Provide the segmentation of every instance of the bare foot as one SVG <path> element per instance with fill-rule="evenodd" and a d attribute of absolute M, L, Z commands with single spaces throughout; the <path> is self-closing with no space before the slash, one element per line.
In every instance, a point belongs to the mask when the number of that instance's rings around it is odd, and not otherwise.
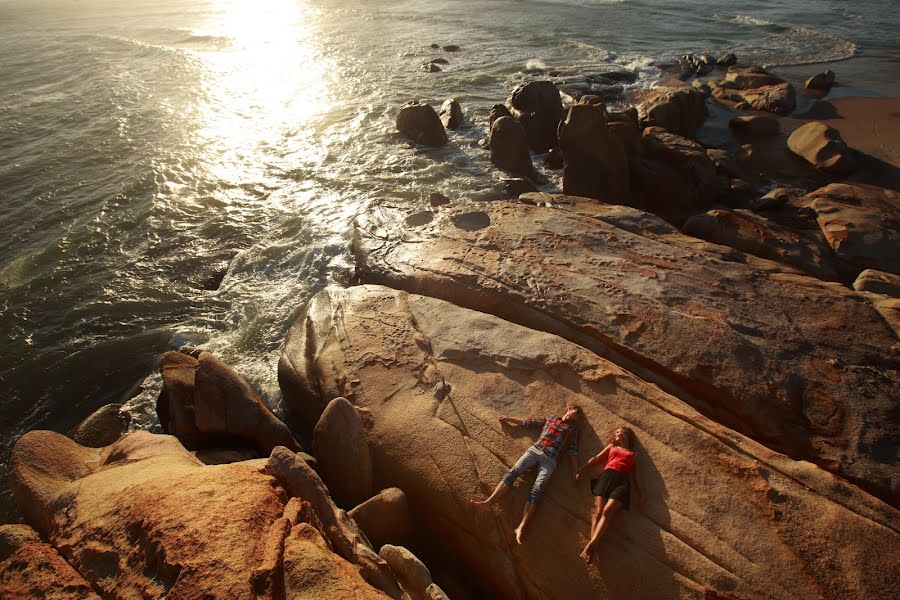
<path fill-rule="evenodd" d="M 580 554 L 580 556 L 584 562 L 589 564 L 591 562 L 593 555 L 593 547 L 588 543 Z"/>
<path fill-rule="evenodd" d="M 522 537 L 523 539 L 524 530 L 522 526 L 518 526 L 520 527 L 516 528 L 515 533 L 517 543 L 522 544 L 523 542 Z"/>
<path fill-rule="evenodd" d="M 486 499 L 486 500 L 479 501 L 472 499 L 469 500 L 469 505 L 479 510 L 483 511 L 487 509 L 490 505 L 490 501 Z"/>

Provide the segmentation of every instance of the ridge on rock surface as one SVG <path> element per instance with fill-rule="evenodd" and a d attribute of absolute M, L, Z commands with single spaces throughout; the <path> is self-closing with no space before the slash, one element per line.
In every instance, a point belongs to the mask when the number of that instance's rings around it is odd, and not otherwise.
<path fill-rule="evenodd" d="M 700 415 L 688 405 L 594 353 L 561 338 L 440 300 L 374 285 L 328 288 L 317 294 L 290 330 L 282 362 L 307 389 L 321 389 L 323 397 L 285 397 L 293 405 L 325 403 L 335 393 L 348 398 L 365 417 L 377 487 L 397 486 L 405 491 L 421 534 L 431 542 L 431 551 L 483 586 L 480 597 L 525 599 L 626 598 L 637 600 L 700 598 L 713 591 L 723 597 L 766 599 L 824 598 L 861 599 L 891 595 L 894 567 L 900 557 L 897 540 L 898 511 L 817 466 L 783 456 Z M 558 414 L 574 400 L 586 413 L 579 430 L 580 463 L 602 449 L 612 428 L 626 424 L 637 433 L 637 468 L 647 493 L 647 509 L 624 512 L 598 546 L 599 566 L 586 567 L 577 556 L 587 539 L 592 499 L 586 480 L 575 484 L 568 461 L 560 462 L 520 546 L 513 536 L 532 480 L 519 481 L 499 505 L 484 513 L 470 509 L 467 499 L 486 496 L 539 431 L 498 424 L 497 415 L 538 416 Z"/>
<path fill-rule="evenodd" d="M 443 299 L 567 338 L 615 362 L 691 404 L 703 414 L 794 458 L 814 461 L 897 505 L 900 493 L 896 451 L 900 435 L 894 426 L 900 385 L 895 333 L 865 298 L 841 285 L 802 275 L 791 268 L 685 236 L 657 217 L 632 209 L 558 195 L 550 198 L 560 208 L 499 201 L 445 211 L 428 226 L 411 231 L 391 209 L 377 210 L 358 220 L 353 242 L 360 280 Z M 459 228 L 460 219 L 478 221 L 478 228 Z M 334 390 L 320 388 L 327 397 Z"/>

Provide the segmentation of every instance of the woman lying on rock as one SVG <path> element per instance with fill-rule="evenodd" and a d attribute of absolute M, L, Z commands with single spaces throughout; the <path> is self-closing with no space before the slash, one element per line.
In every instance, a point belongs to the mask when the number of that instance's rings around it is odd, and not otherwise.
<path fill-rule="evenodd" d="M 622 508 L 629 509 L 630 501 L 630 490 L 633 485 L 636 492 L 639 505 L 644 506 L 644 494 L 635 470 L 635 454 L 633 450 L 633 433 L 628 427 L 620 427 L 613 432 L 613 441 L 575 473 L 576 480 L 580 480 L 584 472 L 592 467 L 605 461 L 605 466 L 600 476 L 591 480 L 591 489 L 595 499 L 592 513 L 591 538 L 579 556 L 586 562 L 590 562 L 600 538 L 609 526 L 610 519 Z"/>
<path fill-rule="evenodd" d="M 562 418 L 550 416 L 541 418 L 518 419 L 501 415 L 497 420 L 502 424 L 514 424 L 520 426 L 542 426 L 541 437 L 528 448 L 516 463 L 506 474 L 493 492 L 487 499 L 480 501 L 472 499 L 468 502 L 475 508 L 485 509 L 497 501 L 509 491 L 518 477 L 525 472 L 537 466 L 538 473 L 525 507 L 521 522 L 515 531 L 517 542 L 521 544 L 524 530 L 534 512 L 539 499 L 558 463 L 559 452 L 568 446 L 568 453 L 572 460 L 573 472 L 577 466 L 577 424 L 582 416 L 582 409 L 576 405 L 569 405 Z"/>

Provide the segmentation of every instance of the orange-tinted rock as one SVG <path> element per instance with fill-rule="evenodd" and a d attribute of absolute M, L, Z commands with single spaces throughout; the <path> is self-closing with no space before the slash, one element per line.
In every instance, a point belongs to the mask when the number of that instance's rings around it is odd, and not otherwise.
<path fill-rule="evenodd" d="M 900 298 L 900 275 L 878 271 L 871 269 L 867 269 L 858 276 L 853 285 L 855 290 L 876 293 L 893 297 L 894 298 Z"/>
<path fill-rule="evenodd" d="M 372 469 L 368 443 L 362 419 L 353 406 L 345 398 L 335 398 L 326 407 L 314 430 L 313 437 L 313 449 L 318 461 L 320 474 L 328 486 L 331 495 L 339 505 L 350 508 L 370 498 L 372 494 Z"/>
<path fill-rule="evenodd" d="M 834 174 L 847 174 L 853 172 L 858 166 L 858 161 L 837 130 L 820 122 L 812 122 L 804 125 L 792 132 L 787 141 L 789 150 L 820 170 Z"/>
<path fill-rule="evenodd" d="M 604 356 L 617 355 L 646 379 L 658 383 L 708 416 L 792 456 L 828 466 L 895 503 L 900 499 L 900 481 L 889 449 L 900 445 L 892 416 L 900 391 L 900 362 L 888 350 L 895 343 L 894 334 L 875 311 L 844 286 L 790 273 L 776 264 L 686 236 L 659 219 L 632 209 L 559 196 L 554 203 L 566 210 L 501 202 L 466 207 L 466 215 L 448 211 L 428 226 L 412 232 L 403 226 L 400 214 L 360 219 L 353 244 L 361 280 L 437 297 L 565 337 Z M 319 340 L 328 335 L 313 318 L 309 331 Z M 327 345 L 316 358 L 325 369 L 332 360 Z M 322 388 L 324 394 L 343 395 L 345 388 Z"/>
<path fill-rule="evenodd" d="M 301 318 L 293 327 L 295 337 L 327 329 L 332 335 L 307 339 L 293 348 L 307 348 L 306 358 L 327 354 L 332 361 L 310 363 L 305 375 L 325 390 L 339 390 L 371 418 L 367 420 L 378 485 L 395 485 L 405 490 L 417 519 L 416 528 L 481 589 L 477 597 L 530 599 L 623 598 L 638 600 L 699 597 L 706 588 L 749 598 L 869 598 L 890 594 L 894 585 L 892 569 L 900 556 L 897 546 L 880 543 L 896 536 L 897 511 L 813 464 L 792 460 L 706 418 L 657 387 L 571 342 L 432 298 L 369 285 L 346 289 L 328 288 L 313 298 L 309 312 L 320 324 Z M 576 555 L 587 540 L 592 498 L 585 482 L 575 484 L 568 462 L 562 462 L 553 476 L 521 545 L 513 538 L 531 482 L 520 480 L 498 506 L 484 513 L 470 509 L 467 499 L 486 496 L 538 433 L 499 425 L 498 414 L 523 416 L 557 414 L 571 401 L 579 402 L 586 415 L 578 437 L 582 462 L 603 447 L 608 430 L 625 423 L 637 434 L 637 468 L 647 493 L 647 510 L 623 512 L 599 547 L 599 568 L 583 566 Z M 610 243 L 600 229 L 594 239 L 601 243 Z M 574 225 L 561 214 L 562 226 Z"/>
<path fill-rule="evenodd" d="M 755 109 L 785 115 L 793 111 L 796 106 L 796 93 L 793 85 L 778 77 L 770 74 L 759 67 L 730 67 L 724 79 L 718 82 L 717 87 L 714 92 L 714 96 L 738 102 L 745 102 Z"/>
<path fill-rule="evenodd" d="M 682 228 L 686 234 L 719 244 L 727 245 L 746 253 L 794 267 L 801 271 L 829 281 L 838 281 L 838 276 L 833 266 L 831 251 L 821 236 L 813 236 L 783 227 L 749 211 L 739 210 L 714 209 L 705 213 L 691 217 Z"/>
<path fill-rule="evenodd" d="M 685 86 L 676 88 L 662 88 L 648 92 L 637 107 L 639 122 L 642 127 L 657 126 L 682 135 L 690 135 L 702 124 L 708 113 L 705 102 L 706 96 L 700 91 L 692 87 Z"/>
<path fill-rule="evenodd" d="M 408 501 L 403 491 L 395 487 L 383 490 L 376 495 L 357 506 L 349 512 L 349 516 L 360 526 L 376 550 L 386 543 L 402 545 L 407 542 L 412 531 L 411 516 Z"/>

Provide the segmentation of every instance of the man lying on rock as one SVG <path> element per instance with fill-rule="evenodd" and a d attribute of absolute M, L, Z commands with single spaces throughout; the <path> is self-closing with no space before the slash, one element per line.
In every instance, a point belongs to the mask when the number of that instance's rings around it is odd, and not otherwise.
<path fill-rule="evenodd" d="M 542 493 L 557 466 L 559 453 L 568 446 L 568 453 L 572 461 L 573 474 L 577 469 L 577 424 L 584 414 L 578 405 L 569 405 L 562 418 L 551 416 L 540 418 L 519 419 L 500 415 L 497 420 L 502 424 L 514 424 L 520 426 L 542 426 L 540 438 L 526 450 L 516 463 L 506 474 L 489 497 L 481 502 L 470 498 L 469 505 L 483 510 L 495 503 L 509 491 L 518 477 L 537 465 L 538 473 L 525 507 L 521 522 L 515 531 L 517 542 L 521 544 L 524 530 L 532 516 Z"/>

